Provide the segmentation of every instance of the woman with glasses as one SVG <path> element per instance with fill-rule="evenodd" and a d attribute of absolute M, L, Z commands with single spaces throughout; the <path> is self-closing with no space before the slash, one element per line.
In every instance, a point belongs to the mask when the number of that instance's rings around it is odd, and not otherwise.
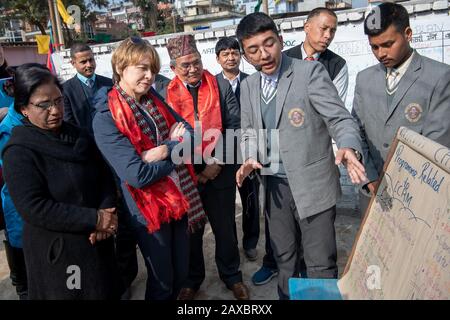
<path fill-rule="evenodd" d="M 115 213 L 116 199 L 113 179 L 109 170 L 88 134 L 63 121 L 63 99 L 61 83 L 48 70 L 41 67 L 27 65 L 16 69 L 14 83 L 14 109 L 24 117 L 22 126 L 14 127 L 11 137 L 2 152 L 4 178 L 14 205 L 24 221 L 23 236 L 22 241 L 27 271 L 29 299 L 104 299 L 117 297 L 115 260 L 112 236 L 117 228 L 117 217 Z"/>
<path fill-rule="evenodd" d="M 112 65 L 115 83 L 112 89 L 105 97 L 104 101 L 96 104 L 97 111 L 93 122 L 94 134 L 97 145 L 120 179 L 125 201 L 128 208 L 130 223 L 135 235 L 147 268 L 147 280 L 145 300 L 162 300 L 175 299 L 188 273 L 189 233 L 202 227 L 206 218 L 196 186 L 192 167 L 171 157 L 172 150 L 184 140 L 188 143 L 192 129 L 179 115 L 175 113 L 151 87 L 160 68 L 160 62 L 157 52 L 148 42 L 136 37 L 132 37 L 123 41 L 112 55 Z M 190 152 L 186 152 L 183 156 L 190 156 Z"/>

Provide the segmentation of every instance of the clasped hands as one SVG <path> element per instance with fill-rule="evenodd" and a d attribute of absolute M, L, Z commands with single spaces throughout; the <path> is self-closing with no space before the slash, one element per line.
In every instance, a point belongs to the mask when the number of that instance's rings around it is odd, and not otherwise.
<path fill-rule="evenodd" d="M 197 175 L 198 182 L 202 184 L 204 184 L 209 180 L 213 180 L 218 176 L 222 169 L 222 167 L 217 163 L 211 163 L 213 164 L 208 164 L 202 172 Z"/>
<path fill-rule="evenodd" d="M 97 219 L 96 230 L 89 235 L 89 240 L 93 246 L 95 242 L 104 240 L 115 234 L 117 232 L 118 224 L 118 218 L 116 212 L 116 208 L 107 208 L 103 209 L 97 209 Z"/>

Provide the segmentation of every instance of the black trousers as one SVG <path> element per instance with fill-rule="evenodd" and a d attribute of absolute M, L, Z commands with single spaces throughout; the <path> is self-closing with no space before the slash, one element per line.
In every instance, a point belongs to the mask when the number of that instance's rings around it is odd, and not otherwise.
<path fill-rule="evenodd" d="M 248 178 L 243 181 L 242 187 L 238 188 L 242 204 L 242 223 L 243 237 L 242 242 L 244 250 L 255 249 L 257 245 L 260 231 L 259 220 L 258 188 L 256 179 L 248 179 Z"/>
<path fill-rule="evenodd" d="M 139 247 L 143 256 L 147 270 L 147 279 L 145 296 L 145 300 L 172 300 L 176 299 L 180 290 L 188 275 L 189 241 L 187 215 L 180 220 L 162 224 L 160 230 L 153 233 L 149 233 L 147 227 L 140 224 L 135 226 L 135 232 Z"/>
<path fill-rule="evenodd" d="M 220 278 L 229 289 L 234 284 L 242 281 L 242 274 L 239 268 L 240 260 L 235 220 L 235 199 L 236 197 L 235 186 L 224 189 L 216 189 L 209 181 L 201 189 L 200 193 L 204 208 L 209 220 L 215 239 L 216 244 L 215 253 L 215 260 Z M 203 251 L 203 240 L 204 228 L 190 235 L 189 275 L 184 287 L 192 288 L 198 290 L 205 278 L 205 265 Z"/>
<path fill-rule="evenodd" d="M 300 219 L 287 179 L 267 177 L 267 214 L 272 247 L 279 271 L 278 280 L 278 290 L 280 299 L 287 299 L 289 295 L 288 280 L 292 277 L 297 277 L 299 272 L 301 253 L 302 248 L 308 278 L 338 278 L 336 240 L 334 224 L 336 215 L 336 206 L 308 218 Z"/>
<path fill-rule="evenodd" d="M 265 215 L 265 254 L 263 258 L 263 266 L 270 269 L 274 270 L 278 269 L 271 243 L 270 236 L 270 232 L 269 228 L 267 215 Z"/>
<path fill-rule="evenodd" d="M 123 197 L 118 203 L 118 230 L 115 238 L 116 258 L 119 273 L 123 286 L 123 290 L 128 289 L 136 277 L 138 273 L 137 248 L 136 250 L 137 241 L 131 226 L 130 215 L 124 210 L 128 210 L 123 202 Z"/>

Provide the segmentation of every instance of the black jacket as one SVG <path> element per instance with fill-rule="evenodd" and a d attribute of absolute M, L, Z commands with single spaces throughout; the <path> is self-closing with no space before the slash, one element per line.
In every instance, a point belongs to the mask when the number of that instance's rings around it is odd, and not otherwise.
<path fill-rule="evenodd" d="M 166 99 L 167 95 L 167 87 L 171 80 L 171 79 L 168 78 L 160 74 L 157 74 L 155 77 L 154 88 L 157 93 L 164 99 Z"/>
<path fill-rule="evenodd" d="M 97 221 L 97 209 L 115 207 L 116 201 L 115 185 L 111 173 L 102 158 L 94 143 L 88 134 L 69 124 L 64 123 L 60 134 L 55 134 L 49 131 L 38 128 L 26 121 L 24 126 L 18 126 L 13 129 L 11 138 L 2 152 L 4 164 L 4 178 L 8 185 L 11 197 L 17 210 L 24 220 L 23 243 L 28 275 L 29 295 L 30 299 L 98 299 L 113 298 L 118 289 L 115 285 L 115 266 L 113 238 L 98 242 L 93 247 L 88 240 L 90 232 L 94 232 Z M 67 286 L 69 276 L 74 273 L 73 266 L 79 270 L 81 288 L 70 290 Z"/>
<path fill-rule="evenodd" d="M 240 88 L 241 82 L 249 75 L 241 71 L 240 75 L 240 79 L 237 86 L 235 93 L 235 96 L 238 104 L 240 107 Z M 231 87 L 231 86 L 228 80 L 224 79 L 222 72 L 216 74 L 216 78 L 219 85 L 219 87 L 223 87 L 223 88 L 227 87 L 227 85 Z M 239 118 L 240 120 L 240 116 L 239 114 Z"/>
<path fill-rule="evenodd" d="M 68 80 L 63 84 L 64 96 L 64 120 L 82 128 L 86 128 L 91 135 L 93 135 L 92 125 L 92 121 L 95 114 L 95 108 L 89 101 L 83 89 L 82 85 L 83 85 L 76 75 L 74 77 Z M 95 80 L 95 85 L 98 91 L 105 86 L 109 90 L 113 84 L 111 79 L 97 74 Z"/>
<path fill-rule="evenodd" d="M 326 69 L 332 81 L 333 81 L 345 65 L 346 63 L 345 59 L 328 49 L 327 49 L 322 53 L 320 55 L 318 61 L 322 63 Z M 283 52 L 287 55 L 292 58 L 296 58 L 301 60 L 303 59 L 301 49 L 301 44 Z"/>

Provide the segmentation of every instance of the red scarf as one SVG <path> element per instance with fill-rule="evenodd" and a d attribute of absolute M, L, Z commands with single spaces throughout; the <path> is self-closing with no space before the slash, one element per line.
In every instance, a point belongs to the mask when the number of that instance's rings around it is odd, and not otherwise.
<path fill-rule="evenodd" d="M 193 183 L 195 176 L 192 165 L 181 165 L 176 168 L 181 182 L 187 181 L 190 193 L 195 194 L 188 197 L 184 194 L 184 184 L 181 191 L 170 177 L 164 177 L 152 184 L 140 189 L 135 188 L 126 183 L 128 189 L 137 206 L 147 222 L 148 231 L 153 232 L 159 230 L 162 223 L 168 223 L 172 220 L 178 220 L 188 213 L 190 231 L 203 224 L 207 220 L 197 192 L 190 192 L 197 189 Z M 137 107 L 134 100 L 123 92 L 120 87 L 116 86 L 108 93 L 108 104 L 114 121 L 120 132 L 129 139 L 139 155 L 144 151 L 156 147 L 156 142 L 145 121 L 138 121 L 144 116 L 139 112 L 135 112 Z M 159 113 L 163 119 L 155 122 L 163 137 L 167 138 L 169 129 L 176 121 L 172 115 L 157 97 L 150 93 L 143 98 L 150 107 L 147 111 Z"/>
<path fill-rule="evenodd" d="M 204 134 L 208 129 L 218 129 L 222 133 L 222 121 L 220 101 L 220 96 L 216 78 L 206 70 L 203 71 L 201 84 L 198 93 L 198 101 L 197 105 L 198 113 L 198 119 L 201 123 L 202 141 L 202 145 L 203 151 L 209 144 L 213 144 L 214 147 L 217 142 L 218 138 L 216 135 L 213 139 L 210 138 L 206 141 L 203 140 Z M 177 75 L 169 84 L 167 90 L 167 103 L 194 128 L 194 123 L 195 119 L 194 114 L 194 106 L 193 99 L 187 88 Z"/>

